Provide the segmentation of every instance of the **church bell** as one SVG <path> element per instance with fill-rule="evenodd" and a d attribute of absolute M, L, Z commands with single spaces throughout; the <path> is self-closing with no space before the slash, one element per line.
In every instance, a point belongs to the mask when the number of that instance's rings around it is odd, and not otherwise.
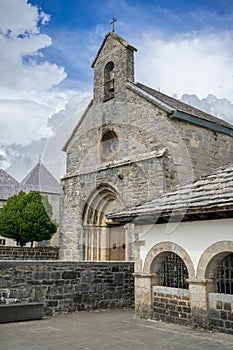
<path fill-rule="evenodd" d="M 115 91 L 114 86 L 114 79 L 112 79 L 109 84 L 109 92 L 113 93 Z"/>
<path fill-rule="evenodd" d="M 108 91 L 111 93 L 114 93 L 115 90 L 114 85 L 114 72 L 112 71 L 110 71 L 110 75 L 109 79 L 110 77 L 109 83 L 109 87 Z"/>

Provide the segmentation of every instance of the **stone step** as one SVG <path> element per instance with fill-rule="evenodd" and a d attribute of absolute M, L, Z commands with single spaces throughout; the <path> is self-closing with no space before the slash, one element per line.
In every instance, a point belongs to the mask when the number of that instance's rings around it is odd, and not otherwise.
<path fill-rule="evenodd" d="M 13 304 L 1 304 L 0 307 L 0 323 L 14 322 L 18 321 L 22 321 L 40 319 L 44 317 L 45 313 L 43 305 L 43 303 L 26 303 L 24 304 L 17 303 Z"/>

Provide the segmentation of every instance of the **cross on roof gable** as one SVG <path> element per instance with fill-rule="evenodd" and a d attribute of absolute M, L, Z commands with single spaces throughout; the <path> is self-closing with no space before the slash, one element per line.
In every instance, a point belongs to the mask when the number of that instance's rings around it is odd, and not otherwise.
<path fill-rule="evenodd" d="M 105 38 L 97 53 L 95 58 L 91 66 L 93 69 L 94 67 L 96 62 L 99 56 L 99 55 L 103 48 L 106 42 L 109 38 L 112 38 L 116 40 L 122 44 L 122 45 L 131 50 L 136 51 L 137 51 L 137 49 L 131 45 L 125 40 L 121 37 L 115 33 L 113 32 L 109 32 L 105 37 Z"/>

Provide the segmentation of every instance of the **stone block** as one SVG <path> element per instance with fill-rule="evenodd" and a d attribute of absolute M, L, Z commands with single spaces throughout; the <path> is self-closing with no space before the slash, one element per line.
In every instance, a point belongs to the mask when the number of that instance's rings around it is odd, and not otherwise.
<path fill-rule="evenodd" d="M 229 302 L 224 302 L 223 308 L 225 309 L 223 310 L 231 311 L 231 303 L 230 302 L 228 303 Z"/>
<path fill-rule="evenodd" d="M 45 314 L 43 304 L 41 303 L 27 303 L 23 304 L 14 304 L 0 305 L 0 323 L 14 322 L 19 321 L 23 321 L 39 319 L 43 318 Z"/>

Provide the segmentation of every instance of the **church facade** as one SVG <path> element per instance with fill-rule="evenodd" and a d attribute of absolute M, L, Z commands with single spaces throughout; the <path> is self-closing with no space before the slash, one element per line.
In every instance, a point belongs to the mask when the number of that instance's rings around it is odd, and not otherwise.
<path fill-rule="evenodd" d="M 92 64 L 94 71 L 94 95 L 64 148 L 67 156 L 67 164 L 66 173 L 62 180 L 62 207 L 60 227 L 60 259 L 67 260 L 134 260 L 134 232 L 131 224 L 119 222 L 105 216 L 109 213 L 153 200 L 177 186 L 182 186 L 204 173 L 208 173 L 231 162 L 233 158 L 233 126 L 225 122 L 142 84 L 135 82 L 134 75 L 134 54 L 137 49 L 113 32 L 109 32 L 106 36 Z"/>

